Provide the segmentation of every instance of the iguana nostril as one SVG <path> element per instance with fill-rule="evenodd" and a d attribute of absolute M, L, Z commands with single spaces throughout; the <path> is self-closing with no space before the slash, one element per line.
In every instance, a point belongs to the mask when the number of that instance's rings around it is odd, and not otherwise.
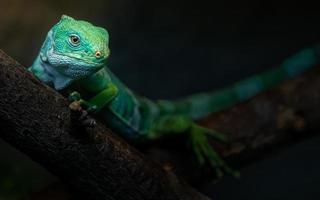
<path fill-rule="evenodd" d="M 102 55 L 100 51 L 96 51 L 95 56 L 96 58 L 100 58 Z"/>

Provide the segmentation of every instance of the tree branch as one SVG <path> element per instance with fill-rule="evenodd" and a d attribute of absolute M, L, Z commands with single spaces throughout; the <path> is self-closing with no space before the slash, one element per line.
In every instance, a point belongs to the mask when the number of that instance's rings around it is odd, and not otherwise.
<path fill-rule="evenodd" d="M 164 170 L 147 159 L 100 124 L 94 129 L 88 129 L 85 133 L 74 128 L 71 122 L 71 113 L 67 107 L 68 103 L 62 96 L 33 78 L 23 67 L 0 51 L 0 124 L 1 137 L 58 176 L 79 191 L 81 195 L 90 196 L 90 199 L 150 199 L 154 198 L 173 199 L 207 199 L 192 189 L 184 183 L 178 180 L 171 171 L 173 165 L 174 171 L 191 181 L 209 179 L 213 177 L 208 175 L 211 169 L 196 168 L 196 165 L 191 165 L 193 158 L 174 141 L 156 143 L 147 147 L 146 153 L 152 158 L 160 162 L 168 170 Z M 228 135 L 231 143 L 224 145 L 214 143 L 215 148 L 232 163 L 238 164 L 252 160 L 268 150 L 288 144 L 319 130 L 320 107 L 317 105 L 320 100 L 320 65 L 300 76 L 231 108 L 212 115 L 200 121 L 200 123 Z"/>
<path fill-rule="evenodd" d="M 262 157 L 262 155 L 272 150 L 280 148 L 296 142 L 301 139 L 319 132 L 320 128 L 319 120 L 320 118 L 320 66 L 315 66 L 314 68 L 297 77 L 286 82 L 277 87 L 273 88 L 258 95 L 245 102 L 236 105 L 230 108 L 211 115 L 200 121 L 199 123 L 207 127 L 218 131 L 227 135 L 230 141 L 228 144 L 224 145 L 217 143 L 213 143 L 214 147 L 230 164 L 238 166 Z M 151 157 L 156 159 L 164 165 L 172 165 L 176 169 L 176 173 L 195 185 L 211 180 L 214 175 L 209 167 L 195 169 L 198 167 L 185 164 L 192 162 L 192 158 L 184 152 L 174 152 L 167 147 L 169 153 L 163 153 L 160 146 L 153 146 L 147 149 L 147 154 Z"/>
<path fill-rule="evenodd" d="M 286 142 L 294 141 L 298 138 L 305 137 L 320 130 L 319 122 L 320 116 L 320 66 L 315 66 L 314 68 L 297 77 L 286 82 L 279 86 L 260 94 L 250 100 L 223 111 L 210 116 L 200 122 L 207 126 L 228 134 L 231 141 L 230 145 L 223 148 L 221 152 L 224 156 L 241 155 L 247 154 L 254 155 L 264 149 L 269 148 L 281 143 Z"/>
<path fill-rule="evenodd" d="M 113 134 L 100 123 L 94 129 L 87 129 L 85 134 L 72 125 L 72 120 L 67 100 L 58 93 L 38 81 L 19 64 L 0 50 L 0 137 L 42 165 L 76 190 L 80 197 L 99 200 L 104 199 L 128 200 L 133 199 L 162 199 L 166 200 L 189 199 L 209 199 L 178 179 L 172 172 L 164 170 L 156 164 L 149 160 L 114 134 Z"/>

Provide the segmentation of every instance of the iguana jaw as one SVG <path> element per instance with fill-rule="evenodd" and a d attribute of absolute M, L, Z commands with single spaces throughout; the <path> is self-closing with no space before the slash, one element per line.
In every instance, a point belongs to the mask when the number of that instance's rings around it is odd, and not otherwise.
<path fill-rule="evenodd" d="M 83 59 L 76 58 L 69 55 L 65 55 L 60 53 L 56 53 L 52 48 L 44 54 L 46 55 L 43 59 L 40 55 L 41 65 L 43 68 L 46 77 L 51 77 L 51 81 L 53 84 L 56 90 L 60 90 L 65 88 L 73 82 L 80 79 L 85 78 L 93 74 L 102 68 L 105 64 L 106 58 L 103 59 L 98 62 L 94 62 Z"/>
<path fill-rule="evenodd" d="M 107 57 L 102 58 L 98 60 L 96 60 L 94 59 L 96 58 L 89 56 L 85 57 L 78 55 L 80 54 L 66 53 L 62 53 L 54 52 L 55 54 L 65 57 L 69 57 L 69 58 L 74 60 L 78 60 L 78 62 L 80 62 L 85 63 L 85 64 L 94 66 L 96 65 L 105 64 L 107 59 Z M 96 61 L 91 61 L 94 60 Z"/>

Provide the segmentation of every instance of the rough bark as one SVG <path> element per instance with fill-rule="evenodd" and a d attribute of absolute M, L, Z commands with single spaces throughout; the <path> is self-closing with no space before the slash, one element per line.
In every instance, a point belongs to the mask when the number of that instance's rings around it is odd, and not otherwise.
<path fill-rule="evenodd" d="M 80 198 L 97 200 L 106 199 L 126 200 L 135 199 L 164 199 L 168 200 L 187 199 L 208 199 L 177 178 L 172 172 L 165 170 L 155 163 L 147 159 L 140 153 L 99 123 L 95 128 L 80 130 L 73 125 L 70 111 L 66 99 L 56 92 L 38 81 L 21 65 L 0 50 L 0 137 L 43 166 L 77 191 Z"/>

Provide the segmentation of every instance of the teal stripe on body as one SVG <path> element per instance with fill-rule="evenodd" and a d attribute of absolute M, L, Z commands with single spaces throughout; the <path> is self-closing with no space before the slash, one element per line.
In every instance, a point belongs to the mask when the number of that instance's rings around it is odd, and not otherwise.
<path fill-rule="evenodd" d="M 291 78 L 296 76 L 315 65 L 318 61 L 318 59 L 316 53 L 317 53 L 315 49 L 305 49 L 297 54 L 291 58 L 288 59 L 283 62 L 282 66 L 286 71 L 288 76 Z"/>
<path fill-rule="evenodd" d="M 313 48 L 305 49 L 287 59 L 278 67 L 235 83 L 234 85 L 211 93 L 202 93 L 190 96 L 184 99 L 170 102 L 171 101 L 161 101 L 160 106 L 163 113 L 168 113 L 185 114 L 195 119 L 199 119 L 206 116 L 211 113 L 217 112 L 232 106 L 237 103 L 247 100 L 252 97 L 265 90 L 275 86 L 288 79 L 296 76 L 315 65 L 319 62 L 318 55 L 318 45 Z"/>
<path fill-rule="evenodd" d="M 264 89 L 263 83 L 260 77 L 258 76 L 254 76 L 254 77 L 246 79 L 235 84 L 234 87 L 235 93 L 237 94 L 238 98 L 239 101 L 246 100 L 251 97 L 255 95 Z"/>

